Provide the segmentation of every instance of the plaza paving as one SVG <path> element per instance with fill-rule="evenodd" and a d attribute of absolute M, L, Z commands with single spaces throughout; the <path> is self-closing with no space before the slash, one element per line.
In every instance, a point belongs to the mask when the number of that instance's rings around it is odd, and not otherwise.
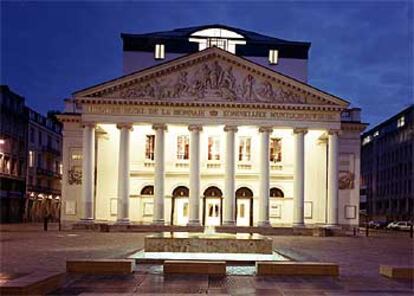
<path fill-rule="evenodd" d="M 126 276 L 67 275 L 63 286 L 50 295 L 100 295 L 107 293 L 111 295 L 158 294 L 197 294 L 201 293 L 230 295 L 414 295 L 413 284 L 410 280 L 393 280 L 379 276 L 378 271 L 380 264 L 403 265 L 414 265 L 413 242 L 406 233 L 372 233 L 370 237 L 316 237 L 294 236 L 273 236 L 273 246 L 282 254 L 297 260 L 335 262 L 340 265 L 340 277 L 336 279 L 329 278 L 293 277 L 258 277 L 250 275 L 241 275 L 250 268 L 231 269 L 231 275 L 221 279 L 207 276 L 163 276 L 161 266 L 151 265 L 138 265 L 136 273 Z M 12 274 L 34 272 L 39 270 L 58 271 L 64 272 L 66 260 L 76 258 L 125 258 L 143 247 L 145 233 L 108 233 L 69 231 L 59 232 L 56 225 L 52 225 L 49 232 L 43 232 L 41 224 L 33 225 L 1 225 L 1 272 Z"/>

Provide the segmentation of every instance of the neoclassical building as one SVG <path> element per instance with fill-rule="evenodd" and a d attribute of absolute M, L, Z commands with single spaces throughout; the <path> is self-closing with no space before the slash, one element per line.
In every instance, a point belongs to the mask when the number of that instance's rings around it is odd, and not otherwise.
<path fill-rule="evenodd" d="M 307 65 L 310 43 L 283 40 L 221 25 L 213 25 L 146 34 L 123 34 L 124 75 L 109 81 L 74 92 L 72 98 L 65 100 L 65 112 L 59 117 L 64 125 L 62 194 L 63 198 L 62 220 L 66 223 L 104 221 L 111 223 L 131 223 L 181 225 L 235 225 L 239 226 L 318 225 L 340 225 L 349 226 L 358 224 L 360 161 L 360 134 L 365 126 L 360 120 L 360 109 L 350 107 L 349 102 L 307 84 Z"/>

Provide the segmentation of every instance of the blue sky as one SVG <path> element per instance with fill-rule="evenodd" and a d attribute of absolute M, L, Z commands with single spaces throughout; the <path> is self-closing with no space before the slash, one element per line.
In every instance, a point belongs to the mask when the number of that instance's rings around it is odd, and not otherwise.
<path fill-rule="evenodd" d="M 72 92 L 121 75 L 122 61 L 122 47 L 120 32 L 139 33 L 171 29 L 182 27 L 216 23 L 229 25 L 285 39 L 312 42 L 309 66 L 309 84 L 350 101 L 357 107 L 363 108 L 363 120 L 374 125 L 413 103 L 414 66 L 413 27 L 413 3 L 409 1 L 339 1 L 321 2 L 313 1 L 299 2 L 287 1 L 269 2 L 221 1 L 153 2 L 60 2 L 1 2 L 1 84 L 7 84 L 16 92 L 26 97 L 27 104 L 37 110 L 44 113 L 49 109 L 63 109 L 63 99 L 70 96 Z"/>

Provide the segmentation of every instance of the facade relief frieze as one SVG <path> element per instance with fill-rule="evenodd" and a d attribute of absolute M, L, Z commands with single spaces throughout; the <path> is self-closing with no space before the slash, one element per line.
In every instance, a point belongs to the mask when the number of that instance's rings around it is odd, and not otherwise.
<path fill-rule="evenodd" d="M 250 103 L 293 104 L 330 104 L 325 101 L 297 88 L 293 88 L 262 75 L 256 71 L 252 72 L 228 62 L 216 58 L 211 61 L 206 61 L 171 73 L 156 75 L 151 78 L 141 80 L 131 85 L 104 94 L 105 97 L 126 99 L 168 101 L 193 102 L 227 102 Z"/>

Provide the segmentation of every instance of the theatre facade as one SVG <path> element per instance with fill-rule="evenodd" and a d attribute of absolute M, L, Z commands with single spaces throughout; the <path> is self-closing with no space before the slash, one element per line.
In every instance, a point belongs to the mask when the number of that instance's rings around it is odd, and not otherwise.
<path fill-rule="evenodd" d="M 307 54 L 310 44 L 286 41 L 238 29 L 217 25 L 138 35 L 124 34 L 124 76 L 75 92 L 71 98 L 65 101 L 65 112 L 59 116 L 64 125 L 62 194 L 63 206 L 61 218 L 64 223 L 88 223 L 101 222 L 131 224 L 270 226 L 335 225 L 351 226 L 358 224 L 360 161 L 360 133 L 365 125 L 360 122 L 360 109 L 349 108 L 350 102 L 307 85 Z M 177 46 L 182 42 L 187 46 Z"/>

